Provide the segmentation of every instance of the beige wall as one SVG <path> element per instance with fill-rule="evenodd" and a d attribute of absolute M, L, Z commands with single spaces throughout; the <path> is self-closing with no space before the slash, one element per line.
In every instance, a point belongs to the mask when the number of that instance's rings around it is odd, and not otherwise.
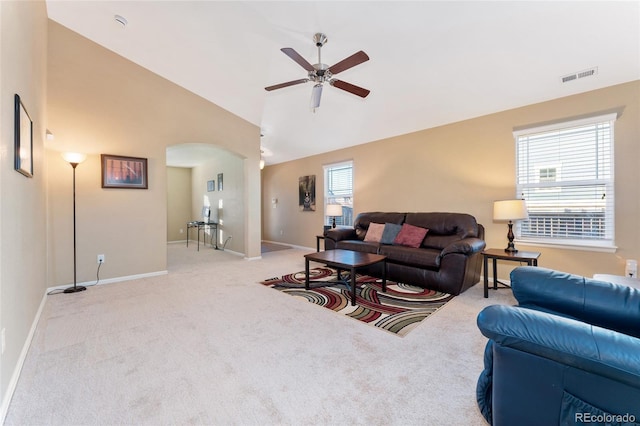
<path fill-rule="evenodd" d="M 243 172 L 244 162 L 241 158 L 225 150 L 219 150 L 216 154 L 198 166 L 193 168 L 192 177 L 192 218 L 201 218 L 201 210 L 204 205 L 211 206 L 211 219 L 217 217 L 219 221 L 218 234 L 218 243 L 220 247 L 231 236 L 225 248 L 243 254 L 244 228 L 245 219 L 244 182 L 245 177 Z M 207 184 L 208 180 L 215 180 L 215 191 L 207 192 Z M 223 191 L 218 191 L 219 182 L 218 177 L 219 172 L 223 174 Z"/>
<path fill-rule="evenodd" d="M 7 407 L 10 387 L 15 386 L 18 361 L 46 288 L 46 224 L 45 205 L 46 190 L 44 151 L 43 146 L 46 127 L 46 74 L 47 16 L 44 2 L 19 2 L 1 1 L 0 6 L 0 143 L 0 328 L 6 332 L 6 348 L 1 357 L 0 368 L 0 399 L 2 403 L 0 414 L 0 422 Z M 20 96 L 33 122 L 34 178 L 27 178 L 14 170 L 14 96 L 17 92 Z"/>
<path fill-rule="evenodd" d="M 50 271 L 47 282 L 50 286 L 72 283 L 71 206 L 71 168 L 60 159 L 59 151 L 78 151 L 88 154 L 88 160 L 78 166 L 77 214 L 78 244 L 78 282 L 95 280 L 96 254 L 106 254 L 106 261 L 101 270 L 101 278 L 106 279 L 166 271 L 167 213 L 167 183 L 166 146 L 186 143 L 205 143 L 215 145 L 235 153 L 244 160 L 246 169 L 259 169 L 259 128 L 180 87 L 109 51 L 50 20 L 49 33 L 48 127 L 56 136 L 55 142 L 48 146 L 49 174 L 49 261 Z M 103 189 L 100 184 L 100 153 L 148 158 L 149 190 Z M 259 256 L 260 228 L 259 197 L 249 198 L 253 187 L 260 188 L 260 174 L 249 170 L 244 190 L 245 203 L 252 207 L 246 216 L 244 241 L 237 241 L 240 250 L 250 256 Z"/>
<path fill-rule="evenodd" d="M 515 128 L 612 111 L 620 112 L 615 128 L 616 228 L 617 253 L 607 253 L 516 245 L 522 249 L 541 251 L 540 265 L 547 267 L 590 276 L 595 273 L 624 274 L 624 259 L 640 259 L 640 228 L 636 225 L 640 214 L 640 174 L 638 165 L 640 161 L 640 82 L 636 81 L 604 89 L 507 111 L 290 162 L 266 167 L 263 171 L 263 239 L 315 248 L 315 235 L 321 232 L 323 223 L 321 197 L 324 192 L 323 165 L 352 159 L 354 163 L 354 213 L 369 211 L 449 211 L 471 213 L 486 227 L 487 247 L 506 247 L 506 224 L 492 222 L 492 202 L 496 200 L 515 197 L 515 145 L 512 133 Z M 297 188 L 298 176 L 317 174 L 318 211 L 312 213 L 298 211 Z M 506 277 L 513 263 L 499 267 L 499 275 Z M 277 208 L 272 208 L 271 198 L 278 198 Z"/>
<path fill-rule="evenodd" d="M 186 224 L 198 217 L 192 215 L 192 168 L 171 167 L 167 167 L 167 241 L 186 241 L 187 230 Z"/>

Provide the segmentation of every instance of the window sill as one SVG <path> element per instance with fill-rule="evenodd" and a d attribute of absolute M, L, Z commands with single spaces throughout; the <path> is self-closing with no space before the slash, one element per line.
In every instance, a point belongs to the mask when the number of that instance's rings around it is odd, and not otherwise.
<path fill-rule="evenodd" d="M 539 247 L 547 247 L 551 248 L 575 250 L 600 252 L 611 253 L 615 253 L 618 247 L 610 244 L 579 241 L 553 242 L 528 239 L 516 239 L 514 243 L 525 245 Z"/>

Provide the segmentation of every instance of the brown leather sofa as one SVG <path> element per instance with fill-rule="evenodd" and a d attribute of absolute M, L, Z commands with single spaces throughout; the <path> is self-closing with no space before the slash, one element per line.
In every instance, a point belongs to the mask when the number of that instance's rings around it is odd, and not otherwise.
<path fill-rule="evenodd" d="M 461 213 L 439 213 L 435 212 L 411 213 L 368 212 L 359 214 L 354 221 L 354 228 L 336 228 L 328 230 L 325 234 L 325 249 L 343 249 L 385 255 L 387 259 L 386 268 L 386 279 L 457 295 L 479 282 L 482 264 L 481 253 L 486 245 L 484 239 L 484 228 L 472 215 Z M 429 229 L 419 248 L 365 241 L 365 237 L 370 223 L 384 224 L 389 223 L 400 225 L 405 223 Z M 374 265 L 363 272 L 377 277 L 381 277 L 381 266 Z"/>

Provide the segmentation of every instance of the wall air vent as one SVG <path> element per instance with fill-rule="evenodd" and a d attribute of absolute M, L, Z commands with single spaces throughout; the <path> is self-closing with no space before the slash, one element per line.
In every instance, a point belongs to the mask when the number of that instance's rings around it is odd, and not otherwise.
<path fill-rule="evenodd" d="M 597 74 L 598 67 L 594 67 L 589 69 L 581 71 L 567 75 L 561 77 L 561 82 L 564 83 L 592 76 L 596 74 Z"/>

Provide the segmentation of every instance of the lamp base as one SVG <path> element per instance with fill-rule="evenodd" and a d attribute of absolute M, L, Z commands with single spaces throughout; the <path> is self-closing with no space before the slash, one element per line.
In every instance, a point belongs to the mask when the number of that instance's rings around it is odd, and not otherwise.
<path fill-rule="evenodd" d="M 507 238 L 509 242 L 507 248 L 505 248 L 505 252 L 513 254 L 518 252 L 518 251 L 515 247 L 514 242 L 515 236 L 514 236 L 512 228 L 513 224 L 511 220 L 510 220 L 508 224 L 508 231 Z"/>
<path fill-rule="evenodd" d="M 82 291 L 86 290 L 86 287 L 82 286 L 73 286 L 75 287 L 70 287 L 64 290 L 63 292 L 66 293 L 73 293 Z"/>

